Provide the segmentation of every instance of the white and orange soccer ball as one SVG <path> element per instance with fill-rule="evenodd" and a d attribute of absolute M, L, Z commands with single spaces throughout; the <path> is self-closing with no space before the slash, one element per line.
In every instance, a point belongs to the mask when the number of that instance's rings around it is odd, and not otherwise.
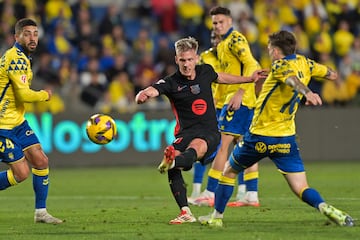
<path fill-rule="evenodd" d="M 104 114 L 99 114 L 99 113 L 91 116 L 88 120 L 86 126 L 86 132 L 89 139 L 93 142 L 97 144 L 102 145 L 106 144 L 112 141 L 117 135 L 117 128 L 114 119 L 108 115 Z"/>

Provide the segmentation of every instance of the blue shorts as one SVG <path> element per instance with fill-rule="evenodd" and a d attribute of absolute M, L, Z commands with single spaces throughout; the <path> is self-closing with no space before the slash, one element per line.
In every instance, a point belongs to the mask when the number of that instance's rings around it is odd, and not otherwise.
<path fill-rule="evenodd" d="M 218 124 L 220 132 L 236 136 L 244 135 L 248 130 L 249 129 L 254 112 L 254 110 L 242 105 L 241 106 L 238 110 L 234 111 L 230 110 L 227 110 L 228 104 L 225 104 L 222 109 L 222 110 L 218 119 Z"/>
<path fill-rule="evenodd" d="M 24 157 L 23 151 L 29 147 L 33 145 L 39 144 L 39 140 L 29 125 L 27 121 L 24 121 L 22 124 L 16 127 L 11 130 L 0 129 L 0 161 L 7 163 L 12 163 L 17 161 Z"/>
<path fill-rule="evenodd" d="M 220 116 L 222 109 L 220 108 L 216 108 L 216 115 L 217 121 L 220 117 Z"/>
<path fill-rule="evenodd" d="M 299 151 L 297 144 L 295 140 L 295 136 L 281 137 L 270 137 L 255 135 L 248 132 L 245 135 L 243 141 L 242 141 L 236 145 L 232 153 L 229 157 L 229 161 L 232 168 L 240 172 L 241 171 L 251 166 L 255 163 L 268 156 L 276 165 L 280 172 L 284 173 L 305 172 L 303 162 L 300 156 Z"/>

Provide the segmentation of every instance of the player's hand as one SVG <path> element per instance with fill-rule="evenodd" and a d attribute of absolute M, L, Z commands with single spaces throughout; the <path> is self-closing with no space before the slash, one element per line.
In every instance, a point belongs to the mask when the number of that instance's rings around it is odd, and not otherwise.
<path fill-rule="evenodd" d="M 146 100 L 150 97 L 148 96 L 147 96 L 144 90 L 142 90 L 139 92 L 138 93 L 135 98 L 135 102 L 138 104 L 142 104 L 142 103 L 146 102 Z"/>
<path fill-rule="evenodd" d="M 322 105 L 322 101 L 320 97 L 317 93 L 314 93 L 310 91 L 311 92 L 309 92 L 305 95 L 306 99 L 306 100 L 305 104 L 308 105 L 314 105 L 312 106 Z"/>
<path fill-rule="evenodd" d="M 242 101 L 243 96 L 245 91 L 243 89 L 239 89 L 230 100 L 227 107 L 227 110 L 234 111 L 238 110 L 240 108 Z"/>
<path fill-rule="evenodd" d="M 52 94 L 52 90 L 50 89 L 45 89 L 43 90 L 47 92 L 49 96 L 47 100 L 48 102 L 51 98 Z"/>
<path fill-rule="evenodd" d="M 262 70 L 258 70 L 254 71 L 254 72 L 251 77 L 252 82 L 255 82 L 256 84 L 257 81 L 266 79 L 266 78 L 268 75 L 268 70 L 264 69 L 260 69 Z"/>

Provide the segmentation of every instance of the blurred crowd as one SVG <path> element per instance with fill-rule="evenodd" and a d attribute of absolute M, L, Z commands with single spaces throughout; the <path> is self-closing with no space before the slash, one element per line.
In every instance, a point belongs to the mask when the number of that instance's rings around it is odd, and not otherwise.
<path fill-rule="evenodd" d="M 33 58 L 34 88 L 51 87 L 55 93 L 51 101 L 44 103 L 28 106 L 28 111 L 39 112 L 49 111 L 55 114 L 65 111 L 78 111 L 91 109 L 107 113 L 114 111 L 121 112 L 132 112 L 140 107 L 134 104 L 134 97 L 137 92 L 176 69 L 173 44 L 180 37 L 194 36 L 200 43 L 200 52 L 210 47 L 211 18 L 208 13 L 210 8 L 216 5 L 227 6 L 232 12 L 234 27 L 247 37 L 254 55 L 264 68 L 270 68 L 270 62 L 266 48 L 268 34 L 283 29 L 293 31 L 298 41 L 298 52 L 330 66 L 339 72 L 339 79 L 335 83 L 326 82 L 321 79 L 311 79 L 310 88 L 321 94 L 327 106 L 340 105 L 360 106 L 360 0 L 247 0 L 118 0 L 108 1 L 74 0 L 1 0 L 0 5 L 1 18 L 0 39 L 1 54 L 14 44 L 13 30 L 16 20 L 25 17 L 32 17 L 38 22 L 41 36 L 37 52 Z M 168 101 L 160 98 L 142 107 L 157 109 L 169 108 Z"/>

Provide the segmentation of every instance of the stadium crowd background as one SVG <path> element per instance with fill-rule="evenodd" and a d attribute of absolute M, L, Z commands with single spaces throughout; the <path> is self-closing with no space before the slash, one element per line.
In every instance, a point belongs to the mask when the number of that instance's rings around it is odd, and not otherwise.
<path fill-rule="evenodd" d="M 208 13 L 210 8 L 216 5 L 226 6 L 232 11 L 234 27 L 246 36 L 255 56 L 263 68 L 270 68 L 267 47 L 267 34 L 283 29 L 292 30 L 299 41 L 298 52 L 332 67 L 339 72 L 339 79 L 336 83 L 325 82 L 320 79 L 313 79 L 310 84 L 311 89 L 322 95 L 326 107 L 331 106 L 360 106 L 360 0 L 330 0 L 326 1 L 314 0 L 187 0 L 80 0 L 67 1 L 63 0 L 2 0 L 0 4 L 1 19 L 0 40 L 1 55 L 14 44 L 13 30 L 16 20 L 25 17 L 35 18 L 39 25 L 41 35 L 38 49 L 33 58 L 34 81 L 32 86 L 36 89 L 51 87 L 55 93 L 51 101 L 34 105 L 28 105 L 28 112 L 41 112 L 48 111 L 54 114 L 71 111 L 93 110 L 107 113 L 112 111 L 132 112 L 139 108 L 163 109 L 170 107 L 165 99 L 158 99 L 144 106 L 137 106 L 133 103 L 136 92 L 176 69 L 173 44 L 180 37 L 193 36 L 200 42 L 200 52 L 210 48 L 211 19 Z"/>

